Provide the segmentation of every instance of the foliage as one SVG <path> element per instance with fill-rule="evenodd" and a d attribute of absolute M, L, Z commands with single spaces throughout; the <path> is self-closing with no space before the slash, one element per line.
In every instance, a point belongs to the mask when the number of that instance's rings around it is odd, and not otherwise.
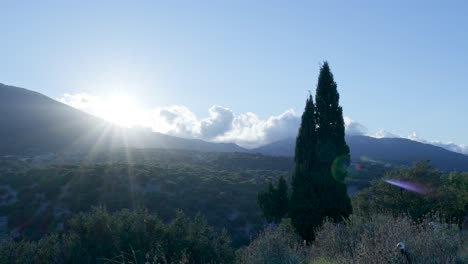
<path fill-rule="evenodd" d="M 404 263 L 404 257 L 396 247 L 399 242 L 403 242 L 410 258 L 413 263 L 456 263 L 457 255 L 462 245 L 462 235 L 457 227 L 434 221 L 431 217 L 425 217 L 421 223 L 417 223 L 405 216 L 395 217 L 391 215 L 374 214 L 369 216 L 351 216 L 349 220 L 342 223 L 325 222 L 318 231 L 311 250 L 312 259 L 324 259 L 333 260 L 333 263 Z"/>
<path fill-rule="evenodd" d="M 336 83 L 326 61 L 320 71 L 316 94 L 316 104 L 315 106 L 311 94 L 306 103 L 296 143 L 295 156 L 295 165 L 293 173 L 290 216 L 296 229 L 301 236 L 308 241 L 312 241 L 314 237 L 314 229 L 318 227 L 326 216 L 336 221 L 340 221 L 343 217 L 347 217 L 352 211 L 351 204 L 344 181 L 347 172 L 346 167 L 349 162 L 349 148 L 346 144 L 344 136 L 344 124 L 341 105 L 339 107 L 339 96 Z"/>
<path fill-rule="evenodd" d="M 408 214 L 415 220 L 421 219 L 424 215 L 437 211 L 442 220 L 452 222 L 454 221 L 461 226 L 463 222 L 465 215 L 468 215 L 468 174 L 455 172 L 453 173 L 443 173 L 432 168 L 428 162 L 420 162 L 409 168 L 404 168 L 387 172 L 382 180 L 373 180 L 369 188 L 360 192 L 353 201 L 356 209 L 364 213 L 381 212 L 389 212 L 395 215 L 404 214 Z M 406 190 L 388 183 L 384 180 L 397 180 L 420 188 L 423 192 L 419 193 Z"/>
<path fill-rule="evenodd" d="M 151 213 L 156 213 L 164 221 L 171 221 L 176 215 L 177 209 L 182 209 L 188 216 L 194 216 L 199 212 L 205 216 L 209 224 L 219 231 L 223 228 L 227 228 L 235 246 L 247 243 L 252 235 L 261 230 L 263 224 L 260 210 L 257 204 L 252 202 L 268 182 L 275 181 L 281 176 L 287 178 L 292 167 L 292 159 L 271 157 L 256 154 L 234 153 L 209 153 L 185 151 L 147 150 L 126 150 L 95 157 L 92 162 L 75 163 L 71 160 L 65 160 L 66 164 L 27 168 L 20 170 L 13 169 L 0 173 L 0 187 L 7 187 L 15 193 L 17 199 L 12 203 L 4 203 L 0 199 L 0 216 L 8 217 L 8 231 L 30 239 L 39 239 L 45 234 L 61 229 L 66 220 L 76 213 L 89 211 L 92 206 L 104 206 L 111 212 L 126 208 L 145 207 Z M 133 158 L 128 161 L 127 154 Z"/>
<path fill-rule="evenodd" d="M 394 216 L 390 214 L 373 214 L 368 216 L 360 215 L 352 215 L 346 220 L 339 223 L 329 220 L 325 221 L 323 225 L 316 231 L 316 238 L 311 245 L 306 245 L 295 235 L 289 220 L 284 220 L 278 227 L 267 229 L 251 242 L 249 246 L 237 251 L 237 263 L 312 263 L 316 264 L 347 263 L 405 263 L 401 251 L 395 247 L 399 242 L 403 242 L 407 253 L 413 263 L 463 263 L 467 256 L 466 251 L 468 244 L 465 235 L 455 226 L 448 225 L 438 222 L 433 218 L 428 216 L 420 222 L 414 222 L 409 216 Z"/>
<path fill-rule="evenodd" d="M 321 216 L 319 212 L 318 196 L 317 191 L 319 178 L 316 171 L 317 164 L 316 141 L 315 107 L 311 95 L 309 97 L 306 103 L 305 111 L 302 116 L 301 124 L 296 142 L 295 157 L 295 165 L 292 180 L 292 190 L 290 208 L 290 214 L 293 225 L 299 234 L 304 238 L 310 240 L 313 236 L 313 230 L 321 221 Z"/>
<path fill-rule="evenodd" d="M 257 198 L 260 207 L 264 215 L 268 222 L 279 223 L 283 217 L 287 214 L 288 210 L 289 197 L 288 196 L 288 187 L 286 181 L 281 175 L 278 181 L 277 186 L 273 186 L 270 182 L 267 190 L 260 193 Z"/>
<path fill-rule="evenodd" d="M 229 263 L 233 261 L 233 253 L 228 236 L 224 233 L 219 234 L 213 231 L 202 217 L 198 216 L 192 220 L 180 212 L 172 222 L 165 224 L 155 216 L 149 214 L 144 210 L 138 210 L 134 211 L 124 210 L 111 214 L 101 208 L 95 208 L 92 212 L 79 214 L 70 220 L 68 232 L 60 237 L 56 235 L 47 236 L 37 242 L 19 241 L 21 242 L 5 241 L 0 244 L 0 263 L 49 263 L 53 262 L 64 263 L 104 263 L 114 260 L 131 252 L 135 261 L 142 263 L 151 255 L 153 259 L 158 259 L 167 263 L 177 263 L 185 261 L 189 263 Z"/>
<path fill-rule="evenodd" d="M 257 238 L 251 242 L 249 246 L 239 250 L 237 253 L 237 263 L 244 263 L 248 264 L 265 263 L 277 264 L 290 263 L 290 264 L 297 263 L 304 263 L 307 258 L 306 246 L 302 242 L 299 236 L 296 235 L 290 219 L 284 219 L 279 226 L 270 228 L 259 234 Z"/>

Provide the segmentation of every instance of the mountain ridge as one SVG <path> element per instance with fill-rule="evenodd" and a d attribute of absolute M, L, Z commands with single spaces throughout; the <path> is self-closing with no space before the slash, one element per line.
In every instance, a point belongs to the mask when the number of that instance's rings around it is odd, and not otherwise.
<path fill-rule="evenodd" d="M 377 162 L 381 162 L 408 166 L 420 160 L 428 160 L 437 168 L 444 170 L 449 170 L 468 171 L 468 156 L 463 154 L 450 151 L 441 147 L 430 144 L 424 143 L 402 138 L 375 138 L 367 136 L 357 135 L 347 135 L 346 139 L 351 151 L 351 157 L 353 162 L 358 162 L 364 160 L 373 160 Z M 278 156 L 294 156 L 295 138 L 288 138 L 271 143 L 251 150 L 252 152 Z"/>
<path fill-rule="evenodd" d="M 3 125 L 0 129 L 0 154 L 36 153 L 70 151 L 93 151 L 97 149 L 103 149 L 121 147 L 162 148 L 228 152 L 245 151 L 245 149 L 233 143 L 214 143 L 196 139 L 185 139 L 159 133 L 119 127 L 99 118 L 86 113 L 50 98 L 42 94 L 22 88 L 0 84 L 0 121 Z"/>
<path fill-rule="evenodd" d="M 252 149 L 246 149 L 233 143 L 219 143 L 209 142 L 198 139 L 186 139 L 160 133 L 119 127 L 97 117 L 91 115 L 52 99 L 42 94 L 22 88 L 0 84 L 0 121 L 2 125 L 0 129 L 0 155 L 6 155 L 10 154 L 21 155 L 28 154 L 33 155 L 54 152 L 81 152 L 90 153 L 110 150 L 116 148 L 150 148 L 194 150 L 205 152 L 237 152 L 258 153 L 266 155 L 292 157 L 294 154 L 295 138 L 288 138 Z M 401 138 L 383 138 L 379 139 L 365 136 L 345 136 L 351 150 L 352 162 L 366 160 L 407 166 L 421 160 L 430 160 L 437 169 L 447 170 L 468 171 L 468 156 L 447 150 L 441 147 Z"/>

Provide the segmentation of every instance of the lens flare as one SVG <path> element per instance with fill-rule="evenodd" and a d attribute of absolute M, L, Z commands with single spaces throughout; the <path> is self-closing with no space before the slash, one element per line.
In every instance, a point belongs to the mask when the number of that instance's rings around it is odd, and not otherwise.
<path fill-rule="evenodd" d="M 425 194 L 429 193 L 429 190 L 424 186 L 420 184 L 416 183 L 409 182 L 397 180 L 388 179 L 384 181 L 390 184 L 409 191 L 414 192 L 421 194 Z"/>
<path fill-rule="evenodd" d="M 347 171 L 349 164 L 349 156 L 347 155 L 343 155 L 339 156 L 333 161 L 331 169 L 333 178 L 337 181 L 340 182 L 344 182 L 344 179 L 347 173 Z"/>

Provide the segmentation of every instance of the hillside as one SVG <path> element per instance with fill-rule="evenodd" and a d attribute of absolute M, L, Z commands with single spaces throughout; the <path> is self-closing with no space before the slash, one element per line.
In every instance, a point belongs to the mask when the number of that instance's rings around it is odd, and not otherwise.
<path fill-rule="evenodd" d="M 149 148 L 180 149 L 210 152 L 243 152 L 258 153 L 276 156 L 294 156 L 295 139 L 290 138 L 275 142 L 249 151 L 233 143 L 215 143 L 194 139 L 185 139 L 162 134 L 134 129 L 126 129 L 111 124 L 103 120 L 63 104 L 39 93 L 16 87 L 0 84 L 0 121 L 2 125 L 0 129 L 0 155 L 6 155 L 11 154 L 32 156 L 47 153 L 80 153 L 93 157 L 95 153 L 121 148 Z M 421 160 L 430 160 L 435 167 L 444 170 L 468 171 L 468 156 L 449 151 L 440 147 L 400 138 L 384 138 L 380 139 L 363 136 L 348 136 L 346 140 L 351 149 L 352 161 L 357 162 L 368 160 L 406 166 Z"/>
<path fill-rule="evenodd" d="M 34 166 L 32 160 L 22 160 L 12 157 L 0 159 L 0 219 L 4 219 L 6 226 L 0 225 L 0 235 L 23 236 L 36 239 L 49 232 L 59 230 L 68 218 L 79 212 L 89 211 L 92 206 L 103 206 L 111 211 L 127 208 L 145 208 L 165 221 L 172 220 L 179 208 L 191 217 L 200 212 L 217 230 L 227 229 L 235 245 L 247 244 L 251 236 L 263 228 L 263 220 L 256 202 L 257 193 L 265 187 L 267 182 L 275 180 L 279 175 L 289 179 L 292 166 L 292 158 L 274 157 L 255 154 L 238 153 L 201 152 L 182 150 L 163 150 L 121 149 L 111 152 L 101 153 L 89 162 L 84 161 L 60 160 L 63 164 L 56 164 L 58 160 L 52 160 L 41 166 Z"/>
<path fill-rule="evenodd" d="M 394 165 L 400 165 L 407 166 L 422 160 L 429 160 L 433 166 L 439 169 L 449 171 L 455 170 L 460 171 L 468 171 L 468 156 L 450 151 L 443 148 L 406 139 L 400 138 L 374 138 L 366 136 L 347 136 L 346 140 L 350 148 L 353 162 L 359 162 L 364 160 L 369 161 L 373 161 L 387 163 Z M 294 156 L 295 139 L 291 138 L 279 141 L 251 150 L 252 152 L 278 156 Z"/>
<path fill-rule="evenodd" d="M 39 93 L 16 87 L 0 84 L 0 132 L 0 154 L 40 154 L 50 152 L 89 152 L 122 147 L 185 149 L 203 151 L 219 151 L 223 152 L 244 151 L 244 149 L 234 144 L 217 144 L 194 139 L 183 139 L 162 134 L 130 129 L 120 128 L 105 121 L 75 109 L 45 96 Z"/>

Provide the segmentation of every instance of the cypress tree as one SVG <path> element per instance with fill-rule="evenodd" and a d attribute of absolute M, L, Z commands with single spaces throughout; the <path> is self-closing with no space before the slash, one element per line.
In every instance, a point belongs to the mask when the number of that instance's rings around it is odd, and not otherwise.
<path fill-rule="evenodd" d="M 337 85 L 331 72 L 328 63 L 324 62 L 319 75 L 316 93 L 316 111 L 317 139 L 318 171 L 323 181 L 324 186 L 320 200 L 322 209 L 324 210 L 325 216 L 333 219 L 337 221 L 343 217 L 347 217 L 352 211 L 351 204 L 344 181 L 347 172 L 346 168 L 350 160 L 350 151 L 345 141 L 345 131 L 342 108 L 339 104 L 339 94 L 337 90 Z"/>
<path fill-rule="evenodd" d="M 320 198 L 317 192 L 320 190 L 319 176 L 317 173 L 317 164 L 316 145 L 317 141 L 316 126 L 315 108 L 312 95 L 307 98 L 305 109 L 301 119 L 301 124 L 296 141 L 295 154 L 295 165 L 292 180 L 292 190 L 289 215 L 296 230 L 302 237 L 308 241 L 313 239 L 314 229 L 321 223 L 322 215 L 320 204 Z"/>
<path fill-rule="evenodd" d="M 327 218 L 338 221 L 352 213 L 351 203 L 344 182 L 347 172 L 346 168 L 350 159 L 350 152 L 345 140 L 345 132 L 342 108 L 339 104 L 339 96 L 336 83 L 326 61 L 321 68 L 318 80 L 315 105 L 311 94 L 307 99 L 305 109 L 301 119 L 301 124 L 296 141 L 295 156 L 295 164 L 292 179 L 292 190 L 289 208 L 289 215 L 296 230 L 304 239 L 310 242 L 314 239 L 314 230 Z M 258 195 L 259 204 L 267 219 L 277 222 L 286 214 L 283 204 L 284 200 L 279 198 L 279 189 L 287 190 L 286 182 L 281 178 L 276 188 L 270 183 L 268 190 Z"/>
<path fill-rule="evenodd" d="M 350 159 L 349 148 L 346 144 L 344 136 L 344 123 L 336 83 L 326 61 L 321 68 L 318 80 L 315 106 L 311 94 L 307 100 L 305 110 L 302 116 L 301 125 L 296 142 L 295 157 L 295 166 L 292 181 L 292 190 L 289 214 L 298 233 L 306 240 L 310 242 L 314 239 L 314 231 L 327 217 L 337 221 L 349 215 L 352 210 L 350 200 L 347 194 L 346 186 L 343 181 L 346 175 L 346 166 Z"/>

